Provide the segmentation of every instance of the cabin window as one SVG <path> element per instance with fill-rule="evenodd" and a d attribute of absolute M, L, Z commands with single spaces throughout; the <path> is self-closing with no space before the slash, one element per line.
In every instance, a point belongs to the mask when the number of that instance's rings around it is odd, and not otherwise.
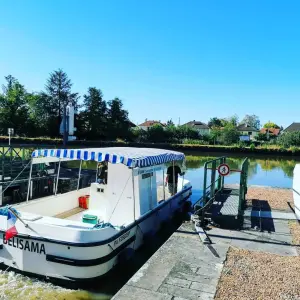
<path fill-rule="evenodd" d="M 150 173 L 142 174 L 142 179 L 145 179 L 153 176 L 153 172 Z"/>
<path fill-rule="evenodd" d="M 248 135 L 252 135 L 252 132 L 248 132 Z"/>
<path fill-rule="evenodd" d="M 164 183 L 165 181 L 164 176 L 166 171 L 162 169 L 156 172 L 156 179 L 157 197 L 157 202 L 159 203 L 164 200 L 165 200 L 165 188 Z"/>

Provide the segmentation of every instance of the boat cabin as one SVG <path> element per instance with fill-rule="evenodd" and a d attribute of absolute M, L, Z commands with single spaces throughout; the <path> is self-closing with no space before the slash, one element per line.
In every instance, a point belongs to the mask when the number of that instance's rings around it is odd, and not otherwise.
<path fill-rule="evenodd" d="M 172 191 L 166 182 L 168 168 L 180 168 L 182 175 L 185 170 L 185 161 L 184 154 L 178 152 L 158 149 L 130 148 L 93 148 L 89 149 L 55 149 L 35 150 L 32 155 L 32 165 L 42 163 L 57 163 L 56 185 L 53 196 L 32 200 L 30 199 L 31 177 L 29 180 L 27 202 L 16 207 L 19 211 L 64 219 L 74 222 L 86 223 L 85 226 L 93 226 L 97 224 L 112 224 L 119 227 L 126 226 L 143 216 L 174 195 L 187 187 L 190 183 L 182 177 L 178 176 L 177 184 L 171 186 Z M 58 182 L 61 162 L 75 161 L 79 161 L 78 181 L 77 190 L 62 194 L 57 193 Z M 82 161 L 95 161 L 96 176 L 89 188 L 79 189 L 79 182 L 82 169 Z M 88 200 L 88 206 L 80 209 L 79 202 L 80 196 Z"/>

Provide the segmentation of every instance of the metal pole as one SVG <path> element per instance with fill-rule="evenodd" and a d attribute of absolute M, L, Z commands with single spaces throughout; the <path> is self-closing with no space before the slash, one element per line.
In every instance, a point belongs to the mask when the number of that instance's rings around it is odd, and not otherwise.
<path fill-rule="evenodd" d="M 29 200 L 30 186 L 32 182 L 31 183 L 32 171 L 33 162 L 31 159 L 30 170 L 28 184 L 27 195 L 26 202 L 30 201 Z"/>
<path fill-rule="evenodd" d="M 132 168 L 132 180 L 133 196 L 133 213 L 134 221 L 136 220 L 135 217 L 135 192 L 134 177 L 134 171 Z"/>
<path fill-rule="evenodd" d="M 214 198 L 215 192 L 215 183 L 216 167 L 216 161 L 215 159 L 212 163 L 211 178 L 211 182 L 210 195 L 210 199 Z"/>
<path fill-rule="evenodd" d="M 57 171 L 56 184 L 55 191 L 55 195 L 57 195 L 58 185 L 59 177 L 60 169 L 61 161 L 59 158 L 58 173 Z"/>
<path fill-rule="evenodd" d="M 173 196 L 175 193 L 175 170 L 174 159 L 173 162 Z"/>
<path fill-rule="evenodd" d="M 82 164 L 82 160 L 80 160 L 79 174 L 78 178 L 77 187 L 77 191 L 79 189 L 80 181 L 81 174 Z"/>
<path fill-rule="evenodd" d="M 203 207 L 206 203 L 206 195 L 207 179 L 207 167 L 208 163 L 206 162 L 204 165 L 204 172 L 203 187 Z"/>
<path fill-rule="evenodd" d="M 165 178 L 164 172 L 164 168 L 163 170 L 163 200 L 165 200 L 165 179 L 164 176 Z"/>
<path fill-rule="evenodd" d="M 98 168 L 99 163 L 97 163 L 96 170 L 95 182 L 97 182 Z"/>
<path fill-rule="evenodd" d="M 9 146 L 11 145 L 10 136 L 11 136 L 10 129 L 9 131 Z"/>

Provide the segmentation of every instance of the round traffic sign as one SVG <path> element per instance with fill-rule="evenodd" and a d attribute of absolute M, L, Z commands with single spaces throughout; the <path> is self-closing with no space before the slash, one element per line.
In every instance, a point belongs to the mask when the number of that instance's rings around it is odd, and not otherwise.
<path fill-rule="evenodd" d="M 225 164 L 222 164 L 218 166 L 218 173 L 222 176 L 227 176 L 230 172 L 230 170 L 229 165 Z"/>

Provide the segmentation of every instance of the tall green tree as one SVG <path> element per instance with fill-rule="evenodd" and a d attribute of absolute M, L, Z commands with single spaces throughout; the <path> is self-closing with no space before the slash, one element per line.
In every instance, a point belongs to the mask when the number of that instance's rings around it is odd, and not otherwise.
<path fill-rule="evenodd" d="M 124 109 L 123 110 L 123 105 L 122 101 L 118 98 L 117 97 L 112 100 L 108 102 L 108 109 L 107 114 L 108 120 L 108 136 L 112 139 L 122 138 L 122 139 L 126 138 L 129 134 L 130 130 L 130 126 L 128 116 L 128 111 Z"/>
<path fill-rule="evenodd" d="M 231 116 L 227 118 L 221 120 L 222 123 L 222 127 L 224 127 L 229 124 L 235 126 L 237 126 L 238 122 L 238 118 L 239 119 L 237 115 L 232 115 L 234 116 Z"/>
<path fill-rule="evenodd" d="M 173 119 L 171 119 L 167 121 L 167 126 L 174 126 L 175 125 L 173 121 L 171 120 Z"/>
<path fill-rule="evenodd" d="M 208 126 L 211 127 L 222 127 L 222 120 L 216 117 L 214 117 L 210 119 L 208 123 Z"/>
<path fill-rule="evenodd" d="M 14 128 L 16 134 L 21 135 L 30 135 L 30 130 L 29 126 L 32 122 L 29 112 L 30 107 L 28 102 L 30 95 L 25 89 L 23 85 L 21 85 L 17 79 L 10 75 L 5 77 L 6 82 L 3 86 L 3 92 L 0 96 L 0 129 L 2 134 L 7 134 L 7 128 Z"/>
<path fill-rule="evenodd" d="M 235 125 L 228 123 L 224 128 L 222 131 L 221 138 L 222 142 L 226 145 L 229 145 L 235 143 L 239 140 L 239 133 Z"/>
<path fill-rule="evenodd" d="M 241 122 L 241 124 L 244 124 L 257 129 L 260 129 L 260 121 L 258 116 L 254 115 L 246 115 Z"/>
<path fill-rule="evenodd" d="M 87 94 L 83 95 L 84 99 L 83 102 L 84 110 L 79 114 L 82 118 L 82 122 L 83 130 L 87 139 L 102 139 L 106 138 L 107 134 L 107 105 L 105 100 L 103 100 L 103 95 L 100 89 L 98 89 L 95 87 L 89 87 Z"/>
<path fill-rule="evenodd" d="M 278 129 L 281 127 L 279 126 L 275 123 L 270 121 L 266 123 L 263 125 L 263 128 L 274 128 Z"/>
<path fill-rule="evenodd" d="M 167 133 L 164 129 L 164 127 L 158 124 L 156 124 L 149 128 L 147 132 L 148 140 L 152 142 L 165 142 L 167 137 Z"/>
<path fill-rule="evenodd" d="M 59 136 L 59 127 L 61 122 L 65 107 L 70 104 L 74 106 L 76 111 L 78 107 L 78 100 L 79 98 L 78 93 L 72 93 L 72 83 L 67 74 L 61 69 L 59 69 L 50 73 L 50 75 L 45 86 L 45 92 L 41 93 L 40 101 L 39 104 L 41 109 L 46 116 L 47 120 L 47 126 L 49 129 L 49 134 L 52 136 Z"/>

